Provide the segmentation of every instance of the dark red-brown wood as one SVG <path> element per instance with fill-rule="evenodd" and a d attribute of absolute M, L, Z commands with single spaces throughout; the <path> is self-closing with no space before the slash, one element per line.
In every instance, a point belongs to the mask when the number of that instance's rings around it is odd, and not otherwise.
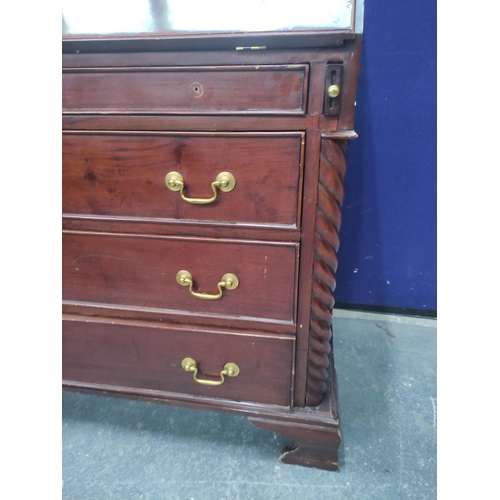
<path fill-rule="evenodd" d="M 195 115 L 191 116 L 185 115 L 129 115 L 126 120 L 122 116 L 114 115 L 62 115 L 63 130 L 80 130 L 84 131 L 93 130 L 106 130 L 111 131 L 115 130 L 128 131 L 179 131 L 183 132 L 190 131 L 232 132 L 302 131 L 317 127 L 319 117 L 309 114 L 305 116 L 267 116 L 251 115 L 242 117 L 229 115 L 219 116 Z M 336 130 L 338 121 L 337 117 L 326 117 L 322 116 L 320 128 L 328 130 Z"/>
<path fill-rule="evenodd" d="M 290 241 L 299 242 L 301 234 L 298 229 L 285 226 L 258 224 L 254 226 L 238 225 L 231 223 L 215 223 L 208 221 L 199 221 L 171 219 L 167 221 L 163 220 L 144 218 L 101 216 L 70 214 L 63 214 L 62 229 L 126 233 L 142 233 L 175 236 L 190 236 L 194 234 L 198 237 L 242 239 L 258 239 L 268 241 Z"/>
<path fill-rule="evenodd" d="M 296 336 L 296 324 L 289 322 L 259 318 L 210 315 L 203 315 L 190 311 L 178 311 L 172 312 L 168 310 L 129 306 L 124 306 L 63 301 L 62 308 L 62 313 L 107 318 L 115 318 L 137 320 L 159 321 L 165 323 L 187 323 L 198 326 L 220 327 L 244 330 L 251 330 L 255 329 L 271 334 L 286 334 Z"/>
<path fill-rule="evenodd" d="M 333 351 L 328 354 L 328 370 L 329 376 L 326 383 L 327 387 L 321 404 L 312 411 L 308 409 L 296 409 L 294 418 L 281 417 L 277 418 L 270 415 L 264 415 L 259 414 L 248 419 L 258 427 L 278 433 L 294 441 L 284 447 L 281 453 L 280 460 L 285 463 L 317 468 L 333 471 L 339 471 L 339 464 L 338 455 L 342 440 L 339 423 L 337 388 L 337 379 L 333 361 Z"/>
<path fill-rule="evenodd" d="M 100 132 L 67 132 L 63 134 L 62 154 L 63 160 L 63 214 L 93 215 L 94 217 L 111 216 L 115 219 L 195 221 L 208 221 L 212 224 L 224 223 L 297 226 L 301 180 L 304 134 L 297 133 L 251 134 L 235 134 L 178 133 Z M 229 172 L 236 178 L 236 187 L 226 194 L 217 189 L 217 199 L 211 204 L 193 204 L 181 199 L 180 193 L 169 190 L 164 182 L 166 174 L 173 171 L 181 173 L 185 184 L 185 197 L 211 199 L 213 195 L 211 184 L 220 172 Z"/>
<path fill-rule="evenodd" d="M 322 139 L 320 160 L 314 242 L 312 288 L 310 311 L 307 385 L 306 390 L 306 406 L 316 406 L 322 402 L 328 389 L 328 383 L 330 376 L 330 360 L 332 332 L 332 317 L 334 302 L 333 293 L 336 287 L 337 253 L 339 246 L 339 231 L 341 223 L 341 207 L 344 193 L 343 184 L 346 168 L 344 153 L 346 146 L 345 142 L 338 143 L 329 139 Z"/>
<path fill-rule="evenodd" d="M 161 391 L 165 391 L 286 406 L 290 404 L 291 390 L 291 372 L 293 348 L 293 337 L 267 336 L 259 332 L 245 333 L 234 331 L 189 327 L 185 325 L 171 325 L 65 316 L 63 322 L 63 379 L 69 383 L 82 382 L 86 383 Z M 220 372 L 227 362 L 237 363 L 241 371 L 237 377 L 227 377 L 222 385 L 211 387 L 199 384 L 193 378 L 193 373 L 185 372 L 180 363 L 186 357 L 194 358 L 199 369 L 198 379 L 220 380 Z"/>
<path fill-rule="evenodd" d="M 348 40 L 335 50 L 330 49 L 281 51 L 275 50 L 253 51 L 170 51 L 133 53 L 121 52 L 92 54 L 63 54 L 63 67 L 68 70 L 83 70 L 87 68 L 132 67 L 183 66 L 188 61 L 193 65 L 271 65 L 275 64 L 286 65 L 320 64 L 323 68 L 320 80 L 310 75 L 307 94 L 311 97 L 319 93 L 319 98 L 315 107 L 307 106 L 307 115 L 319 116 L 326 122 L 322 128 L 336 129 L 337 117 L 324 117 L 323 112 L 324 104 L 326 67 L 328 63 L 341 63 L 344 69 L 341 90 L 341 103 L 339 119 L 341 130 L 353 129 L 354 120 L 357 80 L 362 36 L 358 34 L 354 40 Z M 258 130 L 251 126 L 252 120 L 264 118 L 257 115 L 246 115 L 243 123 L 242 116 L 220 116 L 221 123 L 234 123 L 232 130 Z M 186 125 L 182 129 L 212 130 L 215 122 L 200 115 L 193 115 L 194 123 Z M 269 115 L 265 116 L 270 122 L 284 120 L 281 130 L 303 130 L 304 126 L 291 128 L 287 121 L 301 119 L 305 116 L 287 114 L 279 118 Z M 180 123 L 182 116 L 170 116 L 168 127 L 162 130 L 174 129 L 171 124 Z M 91 128 L 91 123 L 104 123 L 92 119 L 89 114 L 85 128 Z M 160 117 L 151 117 L 150 123 L 159 123 Z M 248 122 L 251 128 L 242 128 L 241 124 Z M 259 130 L 275 130 L 281 127 L 269 129 L 265 125 Z M 127 123 L 135 123 L 129 120 L 120 122 L 128 128 Z M 112 129 L 117 129 L 116 123 L 109 122 Z M 231 124 L 222 130 L 231 130 Z M 131 119 L 137 120 L 134 115 L 129 115 Z M 147 123 L 143 118 L 141 123 Z M 206 126 L 201 127 L 206 122 Z"/>
<path fill-rule="evenodd" d="M 63 238 L 63 300 L 78 303 L 103 304 L 157 309 L 172 313 L 183 311 L 203 315 L 225 317 L 236 317 L 241 319 L 264 318 L 291 323 L 295 322 L 295 301 L 297 244 L 284 244 L 228 240 L 129 235 L 105 233 L 65 232 Z M 240 281 L 238 288 L 224 291 L 219 300 L 204 300 L 191 295 L 188 288 L 177 284 L 176 275 L 181 270 L 188 270 L 193 275 L 194 291 L 217 294 L 217 284 L 225 273 L 234 273 Z"/>
<path fill-rule="evenodd" d="M 305 114 L 305 103 L 307 94 L 308 66 L 304 65 L 273 66 L 269 65 L 252 66 L 186 67 L 144 67 L 67 69 L 63 71 L 62 88 L 63 113 L 147 114 Z"/>
<path fill-rule="evenodd" d="M 64 268 L 65 354 L 64 387 L 246 415 L 259 427 L 280 433 L 294 441 L 280 457 L 285 462 L 337 471 L 340 431 L 331 339 L 332 312 L 347 140 L 357 137 L 353 129 L 361 44 L 360 25 L 344 30 L 286 30 L 281 33 L 182 33 L 162 27 L 162 17 L 149 33 L 70 33 L 63 42 L 64 156 L 63 190 Z M 238 185 L 232 193 L 221 193 L 212 206 L 189 206 L 164 186 L 164 174 L 175 169 L 184 175 L 188 197 L 211 197 L 210 184 L 218 173 L 233 170 Z M 202 376 L 216 376 L 230 357 L 246 357 L 245 378 L 230 379 L 222 387 L 209 389 L 198 384 L 178 366 L 185 356 L 200 358 Z M 201 302 L 174 281 L 180 267 L 191 270 L 198 290 L 213 293 L 223 273 L 234 272 L 240 279 L 240 288 L 224 292 L 221 301 Z M 326 92 L 330 83 L 338 84 L 341 92 L 332 103 Z M 266 50 L 234 50 L 236 46 L 262 45 Z M 184 355 L 184 347 L 198 351 Z"/>
<path fill-rule="evenodd" d="M 153 35 L 148 37 L 134 36 L 102 36 L 92 38 L 79 35 L 65 37 L 63 41 L 63 53 L 96 53 L 121 51 L 138 52 L 173 50 L 237 50 L 237 47 L 244 47 L 251 50 L 251 46 L 266 47 L 262 51 L 269 49 L 283 49 L 287 50 L 301 48 L 329 48 L 342 45 L 356 36 L 351 30 L 340 30 L 333 32 L 329 30 L 298 30 L 294 32 L 268 32 L 237 34 L 233 33 L 223 33 L 195 34 L 187 33 L 158 36 Z"/>
<path fill-rule="evenodd" d="M 274 432 L 278 433 L 294 441 L 294 442 L 284 448 L 281 453 L 280 459 L 283 463 L 299 465 L 333 471 L 338 471 L 338 452 L 341 441 L 340 433 L 337 427 L 322 427 L 309 424 L 301 424 L 293 422 L 274 421 L 270 419 L 254 418 L 248 418 L 252 423 L 258 427 Z"/>

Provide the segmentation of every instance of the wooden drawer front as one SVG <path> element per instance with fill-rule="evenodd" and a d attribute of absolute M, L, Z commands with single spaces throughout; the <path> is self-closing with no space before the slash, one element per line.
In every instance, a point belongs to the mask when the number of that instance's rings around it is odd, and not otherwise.
<path fill-rule="evenodd" d="M 63 113 L 146 114 L 286 114 L 305 115 L 307 87 L 308 66 L 303 64 L 291 65 L 277 65 L 208 67 L 104 68 L 63 69 L 62 86 Z"/>
<path fill-rule="evenodd" d="M 198 316 L 202 314 L 253 319 L 259 318 L 292 323 L 295 317 L 295 298 L 297 245 L 209 239 L 140 236 L 66 232 L 63 236 L 63 300 L 77 302 L 160 309 L 173 314 L 177 312 Z M 205 300 L 192 296 L 188 287 L 177 284 L 176 275 L 181 270 L 187 270 L 193 275 L 194 291 L 214 294 L 218 292 L 217 285 L 225 273 L 234 273 L 239 280 L 239 287 L 233 290 L 224 290 L 219 300 Z"/>
<path fill-rule="evenodd" d="M 157 323 L 114 321 L 69 316 L 63 319 L 63 369 L 63 380 L 76 385 L 94 384 L 189 394 L 219 398 L 282 405 L 290 405 L 293 342 L 290 338 L 257 334 L 230 333 L 211 329 L 193 329 Z M 180 363 L 186 357 L 194 358 L 199 370 L 197 376 L 201 379 L 218 380 L 220 372 L 227 362 L 236 363 L 241 371 L 237 377 L 226 377 L 223 385 L 211 387 L 199 384 L 193 380 L 193 373 L 185 372 Z"/>
<path fill-rule="evenodd" d="M 212 221 L 216 223 L 240 223 L 297 226 L 298 215 L 299 183 L 301 177 L 304 135 L 300 133 L 232 134 L 172 133 L 68 133 L 63 134 L 63 212 L 67 214 L 80 214 L 84 216 L 107 216 L 123 218 Z M 181 173 L 185 184 L 184 194 L 188 197 L 209 199 L 214 196 L 211 185 L 219 173 L 227 171 L 234 175 L 237 185 L 229 192 L 217 191 L 217 199 L 209 204 L 193 204 L 181 199 L 180 193 L 167 189 L 164 176 L 171 171 Z"/>

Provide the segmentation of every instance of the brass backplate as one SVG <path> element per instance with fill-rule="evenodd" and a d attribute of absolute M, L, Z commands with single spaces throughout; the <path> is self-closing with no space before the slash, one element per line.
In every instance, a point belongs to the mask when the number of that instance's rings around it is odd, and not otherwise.
<path fill-rule="evenodd" d="M 165 178 L 165 183 L 168 188 L 172 191 L 173 191 L 177 192 L 181 190 L 183 183 L 183 178 L 181 174 L 177 172 L 173 171 L 167 174 Z"/>
<path fill-rule="evenodd" d="M 186 371 L 192 371 L 193 366 L 195 369 L 196 367 L 196 362 L 194 359 L 187 357 L 183 359 L 181 363 L 182 368 Z"/>
<path fill-rule="evenodd" d="M 224 365 L 224 371 L 228 377 L 235 377 L 239 375 L 240 371 L 238 364 L 232 363 L 231 362 Z"/>
<path fill-rule="evenodd" d="M 235 186 L 236 183 L 235 178 L 231 173 L 227 172 L 222 172 L 217 175 L 216 180 L 219 184 L 219 189 L 223 192 L 229 192 L 233 190 Z"/>
<path fill-rule="evenodd" d="M 176 276 L 176 282 L 182 286 L 189 286 L 192 282 L 192 277 L 191 273 L 185 270 L 180 270 Z"/>
<path fill-rule="evenodd" d="M 222 276 L 221 281 L 225 283 L 225 288 L 228 290 L 232 290 L 236 289 L 239 285 L 239 280 L 236 275 L 235 275 L 231 273 L 227 273 Z"/>

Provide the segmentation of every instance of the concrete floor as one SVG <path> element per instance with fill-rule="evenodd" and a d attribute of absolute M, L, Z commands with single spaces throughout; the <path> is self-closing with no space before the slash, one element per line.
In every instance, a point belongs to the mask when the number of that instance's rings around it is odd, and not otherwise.
<path fill-rule="evenodd" d="M 281 447 L 288 441 L 280 436 L 256 428 L 243 417 L 112 398 L 68 393 L 63 393 L 63 498 L 67 500 L 161 499 L 200 500 L 349 499 L 436 499 L 436 321 L 356 312 L 336 311 L 334 329 L 343 444 L 340 459 L 341 472 L 336 473 L 283 464 L 277 461 Z"/>

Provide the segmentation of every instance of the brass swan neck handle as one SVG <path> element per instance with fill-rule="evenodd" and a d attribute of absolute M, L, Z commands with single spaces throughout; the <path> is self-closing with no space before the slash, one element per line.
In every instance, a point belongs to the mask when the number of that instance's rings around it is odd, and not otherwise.
<path fill-rule="evenodd" d="M 194 282 L 191 273 L 185 270 L 182 270 L 177 273 L 176 278 L 177 283 L 183 286 L 189 286 L 189 290 L 190 294 L 198 298 L 208 300 L 216 300 L 221 298 L 223 293 L 223 289 L 232 290 L 236 289 L 239 285 L 239 281 L 236 275 L 229 273 L 224 274 L 217 285 L 218 290 L 218 294 L 210 294 L 202 292 L 196 292 L 193 290 Z"/>
<path fill-rule="evenodd" d="M 165 185 L 172 191 L 177 192 L 179 191 L 182 199 L 188 203 L 193 204 L 209 204 L 214 202 L 217 198 L 219 190 L 223 192 L 229 192 L 234 189 L 236 182 L 234 176 L 228 172 L 222 172 L 218 174 L 215 180 L 210 184 L 214 195 L 210 198 L 192 198 L 186 197 L 184 193 L 185 183 L 181 174 L 177 172 L 173 171 L 167 174 L 165 178 Z"/>
<path fill-rule="evenodd" d="M 196 361 L 191 358 L 187 357 L 182 360 L 181 365 L 184 370 L 193 373 L 193 379 L 198 383 L 202 385 L 211 386 L 217 386 L 222 385 L 225 381 L 225 377 L 235 377 L 239 375 L 240 371 L 239 367 L 234 363 L 226 363 L 220 373 L 220 380 L 199 379 L 197 376 L 199 369 L 198 369 Z"/>

